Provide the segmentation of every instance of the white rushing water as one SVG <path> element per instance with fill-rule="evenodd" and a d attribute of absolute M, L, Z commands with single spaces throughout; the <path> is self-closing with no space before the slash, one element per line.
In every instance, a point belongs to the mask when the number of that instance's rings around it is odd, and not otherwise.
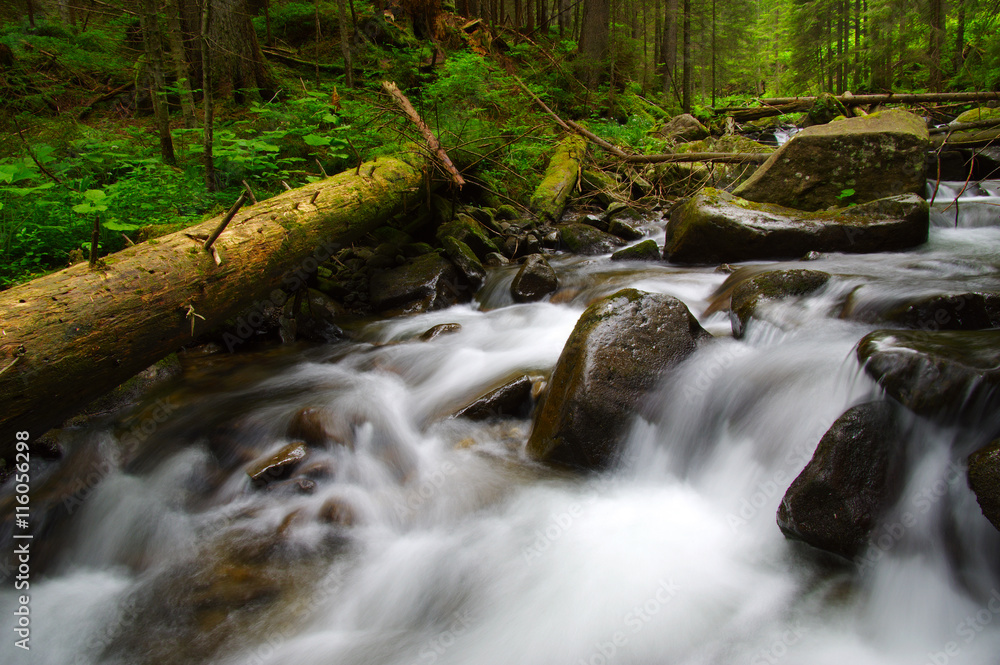
<path fill-rule="evenodd" d="M 900 504 L 873 536 L 874 547 L 852 565 L 824 561 L 780 534 L 774 516 L 785 489 L 807 462 L 822 434 L 846 408 L 880 394 L 858 367 L 853 347 L 873 326 L 835 317 L 847 293 L 931 290 L 955 282 L 996 287 L 1000 228 L 934 228 L 928 245 L 908 253 L 862 256 L 828 255 L 804 265 L 838 275 L 822 293 L 773 306 L 741 341 L 730 338 L 725 314 L 704 314 L 726 275 L 707 269 L 609 263 L 605 257 L 556 259 L 563 290 L 556 303 L 507 304 L 510 271 L 494 274 L 480 304 L 370 324 L 355 342 L 285 353 L 203 361 L 167 400 L 172 413 L 124 463 L 116 462 L 121 431 L 97 428 L 78 443 L 101 454 L 82 461 L 98 471 L 69 498 L 55 500 L 45 574 L 31 581 L 32 649 L 27 659 L 8 634 L 0 644 L 1 661 L 56 665 L 100 663 L 447 664 L 637 664 L 984 665 L 1000 653 L 1000 536 L 982 516 L 960 466 L 981 432 L 917 422 L 908 445 L 909 476 Z M 449 417 L 456 409 L 512 375 L 550 371 L 587 301 L 626 286 L 676 295 L 717 335 L 664 380 L 645 417 L 632 421 L 623 465 L 605 474 L 581 477 L 554 472 L 527 461 L 522 450 L 531 422 L 513 417 L 485 424 Z M 281 449 L 292 414 L 306 406 L 318 409 L 352 449 L 334 444 L 308 460 L 326 466 L 311 492 L 253 489 L 244 471 L 248 459 Z M 461 331 L 421 343 L 415 337 L 439 323 L 461 323 Z M 332 500 L 353 514 L 350 527 L 320 519 Z M 9 583 L 0 592 L 0 615 L 10 618 L 17 602 Z M 229 449 L 217 443 L 221 432 L 241 442 Z"/>

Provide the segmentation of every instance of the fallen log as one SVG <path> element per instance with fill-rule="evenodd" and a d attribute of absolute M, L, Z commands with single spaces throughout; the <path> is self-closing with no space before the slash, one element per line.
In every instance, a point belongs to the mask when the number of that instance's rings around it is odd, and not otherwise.
<path fill-rule="evenodd" d="M 772 154 L 770 153 L 671 153 L 669 154 L 641 155 L 630 155 L 625 157 L 621 160 L 628 163 L 648 164 L 663 163 L 698 162 L 727 163 L 764 163 Z"/>
<path fill-rule="evenodd" d="M 587 148 L 585 140 L 581 136 L 573 134 L 563 139 L 554 151 L 542 180 L 531 198 L 530 207 L 540 219 L 557 223 L 561 217 L 570 193 L 577 186 Z"/>
<path fill-rule="evenodd" d="M 333 73 L 343 73 L 345 68 L 341 65 L 322 63 L 318 63 L 315 61 L 306 61 L 278 51 L 271 48 L 262 48 L 261 51 L 267 57 L 292 67 L 297 67 L 308 68 L 312 70 L 318 69 L 321 71 Z"/>
<path fill-rule="evenodd" d="M 970 93 L 914 93 L 855 95 L 846 93 L 835 98 L 847 107 L 863 106 L 892 103 L 911 104 L 941 102 L 981 102 L 995 100 L 1000 100 L 1000 92 L 974 92 Z M 715 116 L 732 116 L 739 122 L 746 122 L 785 113 L 799 112 L 808 110 L 818 97 L 812 96 L 802 97 L 770 98 L 754 100 L 764 105 L 760 107 L 728 107 L 713 110 Z"/>
<path fill-rule="evenodd" d="M 424 181 L 422 156 L 409 160 L 385 158 L 363 164 L 357 173 L 348 171 L 243 208 L 212 246 L 222 262 L 218 264 L 201 241 L 219 226 L 221 216 L 179 232 L 146 242 L 105 257 L 94 270 L 83 262 L 0 293 L 0 402 L 5 406 L 0 415 L 0 457 L 11 455 L 16 431 L 28 431 L 33 439 L 126 380 L 257 301 L 270 299 L 281 305 L 286 297 L 278 286 L 295 289 L 336 248 L 359 238 L 402 210 Z"/>

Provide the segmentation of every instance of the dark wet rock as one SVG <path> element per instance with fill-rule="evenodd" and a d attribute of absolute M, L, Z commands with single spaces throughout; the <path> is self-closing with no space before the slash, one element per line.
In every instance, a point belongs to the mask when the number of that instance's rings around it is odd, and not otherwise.
<path fill-rule="evenodd" d="M 733 289 L 731 297 L 730 319 L 734 336 L 738 338 L 742 337 L 748 321 L 754 316 L 762 302 L 807 295 L 818 290 L 828 282 L 830 275 L 823 272 L 799 269 L 764 272 L 741 282 Z"/>
<path fill-rule="evenodd" d="M 983 515 L 1000 531 L 1000 438 L 970 455 L 968 461 L 968 475 L 969 485 L 975 494 Z"/>
<path fill-rule="evenodd" d="M 454 416 L 476 421 L 480 421 L 504 416 L 525 417 L 530 413 L 532 404 L 532 392 L 534 381 L 530 375 L 522 375 L 513 379 L 477 398 L 471 403 L 460 409 Z"/>
<path fill-rule="evenodd" d="M 308 450 L 305 442 L 294 442 L 285 446 L 280 450 L 272 455 L 259 459 L 249 466 L 246 472 L 255 486 L 264 486 L 270 483 L 287 478 L 298 464 L 306 458 Z"/>
<path fill-rule="evenodd" d="M 666 228 L 665 257 L 672 261 L 682 263 L 714 263 L 774 259 L 796 259 L 811 251 L 861 253 L 902 250 L 924 243 L 928 237 L 929 215 L 927 202 L 914 195 L 898 196 L 831 211 L 809 213 L 770 204 L 754 203 L 719 190 L 707 188 L 673 210 Z"/>
<path fill-rule="evenodd" d="M 318 290 L 309 288 L 304 295 L 292 296 L 284 305 L 283 315 L 284 319 L 294 319 L 294 338 L 327 343 L 342 339 L 345 335 L 336 322 L 344 317 L 346 310 L 334 299 Z"/>
<path fill-rule="evenodd" d="M 314 407 L 305 407 L 296 412 L 289 425 L 288 432 L 289 438 L 300 440 L 312 447 L 324 447 L 332 438 L 327 428 L 326 417 L 322 410 Z"/>
<path fill-rule="evenodd" d="M 893 324 L 927 331 L 942 330 L 977 330 L 1000 327 L 1000 293 L 990 292 L 969 292 L 958 294 L 944 294 L 896 299 L 887 302 L 881 299 L 876 302 L 858 302 L 853 293 L 846 305 L 841 317 L 868 323 Z"/>
<path fill-rule="evenodd" d="M 642 231 L 623 221 L 616 219 L 612 219 L 609 223 L 607 232 L 613 235 L 628 241 L 640 240 L 644 235 Z"/>
<path fill-rule="evenodd" d="M 541 254 L 533 254 L 527 258 L 517 273 L 510 287 L 511 294 L 516 302 L 531 302 L 539 300 L 557 289 L 558 281 L 555 271 Z"/>
<path fill-rule="evenodd" d="M 519 217 L 517 209 L 507 203 L 496 208 L 495 215 L 495 219 L 498 221 L 516 221 Z"/>
<path fill-rule="evenodd" d="M 582 314 L 568 340 L 554 370 L 546 396 L 537 413 L 526 451 L 536 459 L 586 469 L 605 469 L 616 460 L 620 440 L 632 416 L 641 406 L 644 399 L 666 372 L 694 352 L 699 341 L 709 337 L 681 301 L 668 295 L 646 293 L 633 289 L 624 289 L 593 304 Z"/>
<path fill-rule="evenodd" d="M 590 213 L 582 215 L 576 219 L 575 223 L 580 224 L 584 224 L 598 229 L 606 233 L 608 229 L 608 222 L 606 218 L 600 215 Z"/>
<path fill-rule="evenodd" d="M 449 236 L 469 246 L 476 255 L 481 259 L 491 252 L 501 251 L 499 247 L 490 233 L 482 224 L 470 216 L 459 213 L 453 221 L 443 224 L 439 227 L 436 235 L 439 242 L 443 243 L 445 238 Z"/>
<path fill-rule="evenodd" d="M 460 276 L 457 268 L 450 261 L 434 253 L 417 257 L 405 265 L 391 270 L 376 272 L 370 280 L 370 302 L 377 311 L 398 310 L 404 313 L 414 313 L 439 309 L 470 298 L 472 294 L 471 288 Z"/>
<path fill-rule="evenodd" d="M 460 332 L 462 328 L 461 324 L 455 323 L 442 323 L 432 327 L 420 335 L 419 339 L 424 342 L 433 340 L 440 336 Z"/>
<path fill-rule="evenodd" d="M 314 493 L 317 487 L 315 480 L 307 477 L 298 477 L 275 482 L 271 482 L 266 485 L 267 491 L 273 495 L 282 495 L 289 496 L 309 494 Z"/>
<path fill-rule="evenodd" d="M 613 253 L 610 257 L 612 261 L 624 261 L 628 260 L 641 261 L 661 261 L 660 249 L 654 240 L 649 239 L 632 246 L 624 248 Z"/>
<path fill-rule="evenodd" d="M 956 331 L 880 330 L 869 334 L 858 344 L 857 355 L 866 372 L 884 388 L 887 394 L 917 414 L 946 420 L 957 417 L 976 419 L 1000 408 L 1000 330 Z"/>
<path fill-rule="evenodd" d="M 850 559 L 862 552 L 880 517 L 894 504 L 902 488 L 903 475 L 899 464 L 901 440 L 900 430 L 892 405 L 883 401 L 858 405 L 845 412 L 823 436 L 811 460 L 787 490 L 777 513 L 777 523 L 786 537 L 803 541 L 815 547 Z"/>
<path fill-rule="evenodd" d="M 688 114 L 682 114 L 673 118 L 660 127 L 657 133 L 661 137 L 683 142 L 696 141 L 708 137 L 709 133 L 708 129 L 696 118 L 692 115 Z"/>
<path fill-rule="evenodd" d="M 900 110 L 889 110 L 857 118 L 847 119 L 807 128 L 797 134 L 777 151 L 745 182 L 734 191 L 736 195 L 754 201 L 810 211 L 821 210 L 850 203 L 861 203 L 898 195 L 922 192 L 925 185 L 925 156 L 929 146 L 929 135 L 923 119 Z"/>
<path fill-rule="evenodd" d="M 442 239 L 442 245 L 448 257 L 456 266 L 474 290 L 479 288 L 485 280 L 486 274 L 483 264 L 477 256 L 467 244 L 449 236 Z"/>
<path fill-rule="evenodd" d="M 486 255 L 483 262 L 486 267 L 498 267 L 509 264 L 509 260 L 502 254 L 498 252 L 492 252 Z"/>
<path fill-rule="evenodd" d="M 570 251 L 577 254 L 592 255 L 607 253 L 625 244 L 620 238 L 609 234 L 587 224 L 567 224 L 560 226 L 560 235 L 562 244 Z"/>

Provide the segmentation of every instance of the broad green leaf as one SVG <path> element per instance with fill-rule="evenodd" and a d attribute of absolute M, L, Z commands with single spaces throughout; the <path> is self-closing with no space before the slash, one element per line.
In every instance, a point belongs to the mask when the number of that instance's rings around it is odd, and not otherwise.
<path fill-rule="evenodd" d="M 318 135 L 314 134 L 310 134 L 303 136 L 303 140 L 307 145 L 312 146 L 322 146 L 329 145 L 332 139 L 329 137 L 322 137 Z"/>
<path fill-rule="evenodd" d="M 72 210 L 77 213 L 84 214 L 94 211 L 94 209 L 90 203 L 77 204 L 79 205 L 72 206 Z"/>
<path fill-rule="evenodd" d="M 138 230 L 142 225 L 131 224 L 112 220 L 109 220 L 102 222 L 103 227 L 111 231 L 119 231 L 124 232 Z"/>
<path fill-rule="evenodd" d="M 98 189 L 89 189 L 84 192 L 84 198 L 91 202 L 95 202 L 103 200 L 106 196 L 105 191 Z"/>

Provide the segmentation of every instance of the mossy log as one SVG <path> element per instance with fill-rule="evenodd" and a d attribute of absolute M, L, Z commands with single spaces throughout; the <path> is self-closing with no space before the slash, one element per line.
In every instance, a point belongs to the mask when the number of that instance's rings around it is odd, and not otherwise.
<path fill-rule="evenodd" d="M 587 148 L 586 140 L 578 135 L 570 135 L 563 139 L 554 150 L 542 181 L 530 199 L 531 208 L 541 220 L 558 222 L 563 212 L 569 195 L 578 182 Z"/>
<path fill-rule="evenodd" d="M 213 252 L 206 251 L 202 242 L 219 224 L 222 215 L 180 232 L 145 242 L 104 258 L 94 270 L 83 262 L 0 293 L 0 404 L 1 456 L 9 454 L 15 440 L 12 432 L 26 430 L 36 438 L 97 397 L 259 300 L 285 297 L 278 286 L 295 287 L 339 246 L 353 241 L 400 212 L 423 183 L 422 158 L 409 160 L 385 158 L 241 209 L 212 247 Z"/>

